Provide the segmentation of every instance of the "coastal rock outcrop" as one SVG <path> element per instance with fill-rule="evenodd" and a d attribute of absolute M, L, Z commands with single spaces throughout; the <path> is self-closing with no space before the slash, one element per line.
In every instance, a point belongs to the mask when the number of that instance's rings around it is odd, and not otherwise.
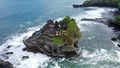
<path fill-rule="evenodd" d="M 102 19 L 98 18 L 99 19 L 83 19 L 81 20 L 88 21 L 95 21 L 103 23 L 109 26 L 110 27 L 112 27 L 114 31 L 113 37 L 111 39 L 112 41 L 117 42 L 119 43 L 117 46 L 120 47 L 120 4 L 120 0 L 86 0 L 83 4 L 79 5 L 73 5 L 74 8 L 85 7 L 105 7 L 112 8 L 116 8 L 116 9 L 113 13 L 112 11 L 113 15 L 112 13 L 113 16 L 109 15 L 111 14 L 107 15 L 110 17 L 106 17 Z"/>
<path fill-rule="evenodd" d="M 81 5 L 75 5 L 74 3 L 73 7 L 75 8 L 84 7 L 107 7 L 118 8 L 118 6 L 119 5 L 115 4 L 119 2 L 119 0 L 87 0 Z"/>
<path fill-rule="evenodd" d="M 10 62 L 6 61 L 0 60 L 0 68 L 13 68 L 13 66 Z"/>
<path fill-rule="evenodd" d="M 27 39 L 23 41 L 26 47 L 27 51 L 30 51 L 35 53 L 39 52 L 45 54 L 49 56 L 58 57 L 68 57 L 77 56 L 79 55 L 78 50 L 78 41 L 81 36 L 81 33 L 79 32 L 79 28 L 78 28 L 74 19 L 71 19 L 68 15 L 67 17 L 60 21 L 53 22 L 53 20 L 48 20 L 46 25 L 45 23 L 45 26 L 38 31 L 34 32 L 32 36 Z"/>

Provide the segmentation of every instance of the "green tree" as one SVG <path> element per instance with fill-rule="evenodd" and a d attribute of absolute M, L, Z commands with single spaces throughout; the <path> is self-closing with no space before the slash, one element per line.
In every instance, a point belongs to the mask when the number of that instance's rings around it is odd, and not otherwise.
<path fill-rule="evenodd" d="M 62 21 L 66 23 L 67 25 L 71 20 L 70 16 L 66 16 Z"/>

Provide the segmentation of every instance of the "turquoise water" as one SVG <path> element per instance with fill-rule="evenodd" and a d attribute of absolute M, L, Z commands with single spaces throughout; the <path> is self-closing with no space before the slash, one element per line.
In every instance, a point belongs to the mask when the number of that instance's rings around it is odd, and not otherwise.
<path fill-rule="evenodd" d="M 0 0 L 0 47 L 0 59 L 3 59 L 8 61 L 12 63 L 17 68 L 120 68 L 120 50 L 116 45 L 116 43 L 111 41 L 112 32 L 112 28 L 111 28 L 106 25 L 102 24 L 98 22 L 86 21 L 81 21 L 82 18 L 93 18 L 91 19 L 98 18 L 102 18 L 102 15 L 105 11 L 106 13 L 109 11 L 113 11 L 116 9 L 110 8 L 105 8 L 91 7 L 77 8 L 79 9 L 72 8 L 71 4 L 76 4 L 81 3 L 84 1 L 82 0 L 59 0 L 61 1 L 53 0 L 34 0 L 36 1 L 30 0 L 17 0 L 19 1 L 13 0 L 9 0 L 11 1 L 5 0 Z M 52 58 L 40 53 L 35 54 L 31 52 L 23 51 L 21 50 L 25 47 L 23 43 L 23 39 L 25 39 L 31 36 L 33 32 L 40 29 L 45 23 L 47 19 L 59 20 L 66 16 L 67 15 L 68 15 L 72 17 L 76 20 L 81 32 L 82 32 L 82 37 L 79 41 L 79 44 L 78 44 L 82 53 L 79 57 L 69 58 L 68 59 L 64 58 Z M 29 56 L 29 59 L 23 60 L 22 57 L 25 56 Z M 13 52 L 13 54 L 11 55 L 6 55 L 5 53 L 7 52 Z M 12 47 L 8 49 L 7 46 L 12 46 Z"/>
<path fill-rule="evenodd" d="M 0 0 L 0 37 L 1 35 L 0 40 L 0 45 L 3 42 L 4 38 L 5 38 L 11 34 L 13 34 L 17 32 L 18 32 L 18 31 L 21 27 L 25 29 L 29 28 L 28 27 L 37 25 L 42 23 L 49 19 L 53 19 L 53 20 L 59 17 L 63 17 L 67 15 L 73 15 L 82 11 L 85 11 L 83 10 L 76 11 L 75 9 L 71 8 L 72 7 L 71 5 L 75 3 L 80 3 L 84 0 L 79 1 L 81 0 L 75 0 L 77 1 L 71 0 L 64 0 L 66 1 L 62 0 L 59 1 L 55 0 L 35 0 L 37 1 L 29 0 L 17 0 L 19 1 L 13 0 L 9 0 L 11 1 L 5 0 Z"/>

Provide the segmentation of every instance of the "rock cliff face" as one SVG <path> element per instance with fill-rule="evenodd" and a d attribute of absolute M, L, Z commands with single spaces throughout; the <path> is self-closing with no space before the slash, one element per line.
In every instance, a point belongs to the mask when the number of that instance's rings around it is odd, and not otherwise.
<path fill-rule="evenodd" d="M 35 34 L 34 32 L 32 36 L 27 39 L 23 41 L 27 49 L 27 51 L 30 51 L 35 53 L 39 52 L 45 54 L 49 56 L 58 57 L 68 57 L 77 56 L 79 55 L 78 50 L 78 48 L 77 43 L 80 36 L 79 34 L 78 36 L 79 32 L 76 34 L 74 33 L 76 37 L 69 37 L 68 34 L 69 36 L 69 31 L 68 29 L 75 24 L 76 26 L 75 20 L 73 23 L 72 20 L 74 20 L 69 18 L 69 16 L 67 20 L 67 16 L 65 21 L 65 18 L 63 22 L 63 20 L 59 22 L 56 21 L 55 24 L 52 20 L 48 20 L 47 23 L 48 24 L 44 24 L 46 25 L 38 31 L 35 32 Z M 75 27 L 72 28 L 75 29 L 73 28 L 78 28 L 77 26 Z M 71 21 L 71 23 L 67 22 L 70 21 Z M 74 23 L 71 25 L 69 24 Z"/>

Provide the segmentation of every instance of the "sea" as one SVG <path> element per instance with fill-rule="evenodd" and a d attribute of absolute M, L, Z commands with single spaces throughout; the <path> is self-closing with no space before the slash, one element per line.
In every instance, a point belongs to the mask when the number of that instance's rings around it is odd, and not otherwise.
<path fill-rule="evenodd" d="M 117 47 L 117 42 L 115 42 L 111 41 L 111 37 L 113 36 L 113 32 L 112 28 L 106 25 L 99 22 L 89 21 L 82 21 L 81 19 L 89 18 L 90 19 L 103 18 L 104 13 L 109 13 L 107 12 L 115 11 L 115 8 L 106 8 L 100 7 L 102 8 L 96 7 L 89 7 L 73 8 L 72 5 L 75 4 L 81 4 L 86 0 L 0 0 L 0 59 L 11 62 L 14 66 L 16 68 L 120 68 L 120 48 Z M 51 19 L 55 21 L 58 20 L 56 21 L 62 20 L 65 16 L 69 16 L 75 19 L 79 27 L 82 34 L 82 38 L 79 40 L 78 44 L 79 48 L 82 52 L 82 53 L 79 57 L 65 58 L 55 58 L 44 55 L 46 54 L 28 52 L 23 50 L 24 47 L 25 49 L 25 45 L 23 44 L 23 40 L 29 37 L 36 31 L 43 27 L 47 20 Z M 7 52 L 12 52 L 14 53 L 10 55 L 6 55 Z M 26 59 L 22 59 L 23 56 L 27 56 L 30 58 Z M 11 46 L 10 49 L 6 47 Z"/>

